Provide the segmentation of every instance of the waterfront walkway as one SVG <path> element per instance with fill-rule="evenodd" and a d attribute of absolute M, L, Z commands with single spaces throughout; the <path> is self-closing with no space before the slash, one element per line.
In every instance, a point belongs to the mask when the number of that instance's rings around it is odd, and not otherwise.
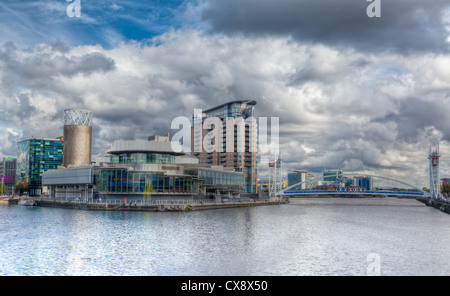
<path fill-rule="evenodd" d="M 0 205 L 4 205 L 17 204 L 19 199 L 19 197 L 17 196 L 12 197 L 10 196 L 0 196 Z"/>
<path fill-rule="evenodd" d="M 39 199 L 35 199 L 36 206 L 64 208 L 71 209 L 93 210 L 112 211 L 141 211 L 156 212 L 179 211 L 184 211 L 205 210 L 227 208 L 247 207 L 269 205 L 276 205 L 289 203 L 289 199 L 275 200 L 257 200 L 253 199 L 237 200 L 230 199 L 224 201 L 216 202 L 209 200 L 159 200 L 144 202 L 127 202 L 119 201 L 97 202 L 89 202 L 57 201 L 37 198 Z"/>
<path fill-rule="evenodd" d="M 444 212 L 450 214 L 450 203 L 449 201 L 439 200 L 434 200 L 430 198 L 422 197 L 417 197 L 416 199 L 421 202 L 425 203 L 426 205 L 431 206 Z"/>

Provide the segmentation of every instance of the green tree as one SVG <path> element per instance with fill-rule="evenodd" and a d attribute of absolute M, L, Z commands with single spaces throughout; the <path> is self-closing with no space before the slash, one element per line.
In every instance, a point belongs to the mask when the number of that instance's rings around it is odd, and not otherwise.
<path fill-rule="evenodd" d="M 7 189 L 6 190 L 6 185 L 4 183 L 0 183 L 0 195 L 4 195 L 5 194 Z"/>
<path fill-rule="evenodd" d="M 16 184 L 16 190 L 17 194 L 22 195 L 23 193 L 28 191 L 28 184 L 26 182 L 18 181 Z"/>
<path fill-rule="evenodd" d="M 441 185 L 441 192 L 444 193 L 448 193 L 446 194 L 450 193 L 450 184 L 445 184 Z"/>

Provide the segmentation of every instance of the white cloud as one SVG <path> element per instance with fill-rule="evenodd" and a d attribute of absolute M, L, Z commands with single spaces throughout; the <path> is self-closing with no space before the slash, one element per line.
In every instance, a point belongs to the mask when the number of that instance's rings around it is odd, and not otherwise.
<path fill-rule="evenodd" d="M 94 46 L 68 47 L 63 51 L 46 44 L 29 49 L 6 48 L 0 49 L 0 99 L 2 120 L 10 124 L 7 132 L 9 139 L 32 136 L 53 137 L 61 135 L 64 108 L 75 107 L 91 109 L 94 113 L 94 153 L 104 153 L 111 142 L 117 139 L 145 138 L 154 133 L 169 132 L 171 120 L 178 116 L 190 116 L 195 108 L 207 108 L 228 101 L 242 99 L 255 99 L 257 116 L 280 117 L 280 135 L 286 171 L 304 169 L 319 171 L 322 167 L 376 172 L 401 179 L 407 177 L 420 186 L 427 186 L 427 142 L 433 138 L 450 139 L 449 119 L 437 115 L 449 108 L 445 102 L 450 99 L 450 55 L 414 55 L 404 56 L 387 52 L 369 55 L 348 49 L 338 50 L 321 45 L 303 45 L 283 37 L 242 38 L 219 35 L 204 35 L 192 30 L 170 31 L 148 43 L 131 42 L 119 44 L 111 49 Z M 14 151 L 10 142 L 0 144 L 0 150 Z M 437 116 L 430 117 L 429 110 L 420 110 L 427 105 Z"/>

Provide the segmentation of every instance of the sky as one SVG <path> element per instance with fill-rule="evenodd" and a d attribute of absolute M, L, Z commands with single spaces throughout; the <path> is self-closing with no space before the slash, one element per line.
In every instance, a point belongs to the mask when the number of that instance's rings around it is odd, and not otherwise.
<path fill-rule="evenodd" d="M 171 121 L 178 116 L 190 117 L 195 109 L 205 109 L 233 100 L 256 100 L 256 117 L 278 117 L 280 124 L 280 147 L 282 151 L 284 174 L 300 169 L 319 174 L 325 169 L 341 169 L 347 172 L 373 174 L 398 179 L 420 187 L 428 186 L 428 151 L 430 142 L 440 141 L 441 163 L 441 177 L 450 177 L 450 2 L 446 0 L 380 0 L 380 17 L 369 17 L 366 10 L 371 3 L 365 0 L 187 0 L 131 1 L 80 0 L 81 16 L 70 17 L 66 10 L 73 2 L 62 0 L 1 0 L 0 5 L 0 156 L 16 156 L 16 142 L 33 137 L 57 137 L 62 135 L 64 108 L 79 108 L 93 110 L 93 154 L 104 154 L 115 140 L 145 139 L 151 135 L 175 134 L 178 130 L 171 130 Z M 265 167 L 262 163 L 259 170 L 264 176 Z"/>

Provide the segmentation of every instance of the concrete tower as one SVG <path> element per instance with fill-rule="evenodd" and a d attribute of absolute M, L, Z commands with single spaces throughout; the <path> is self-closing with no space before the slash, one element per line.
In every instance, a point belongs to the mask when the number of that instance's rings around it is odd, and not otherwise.
<path fill-rule="evenodd" d="M 88 110 L 76 109 L 66 109 L 64 112 L 64 136 L 63 159 L 63 166 L 68 167 L 70 164 L 75 166 L 84 164 L 89 165 L 91 164 L 92 134 L 92 112 Z"/>

